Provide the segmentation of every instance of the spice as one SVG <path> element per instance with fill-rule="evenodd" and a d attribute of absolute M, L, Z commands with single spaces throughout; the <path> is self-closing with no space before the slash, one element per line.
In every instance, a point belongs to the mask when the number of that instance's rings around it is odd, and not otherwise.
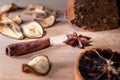
<path fill-rule="evenodd" d="M 67 34 L 67 38 L 69 38 L 63 42 L 65 43 L 72 46 L 73 47 L 77 46 L 79 48 L 83 48 L 88 45 L 90 41 L 89 41 L 91 38 L 87 36 L 79 35 L 78 36 L 76 32 L 73 32 L 73 34 Z"/>
<path fill-rule="evenodd" d="M 50 38 L 41 38 L 41 39 L 30 41 L 17 43 L 11 44 L 7 46 L 6 47 L 6 54 L 9 56 L 17 56 L 30 53 L 36 51 L 43 49 L 50 46 Z"/>

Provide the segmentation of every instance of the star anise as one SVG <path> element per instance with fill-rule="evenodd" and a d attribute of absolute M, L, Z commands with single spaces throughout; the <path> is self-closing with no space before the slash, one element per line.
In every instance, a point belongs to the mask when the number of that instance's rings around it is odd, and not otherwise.
<path fill-rule="evenodd" d="M 79 35 L 78 36 L 76 32 L 73 32 L 73 34 L 68 34 L 66 35 L 68 39 L 63 42 L 65 43 L 72 46 L 72 47 L 76 47 L 77 46 L 79 48 L 83 48 L 88 45 L 89 45 L 90 41 L 89 41 L 91 38 L 87 36 Z"/>

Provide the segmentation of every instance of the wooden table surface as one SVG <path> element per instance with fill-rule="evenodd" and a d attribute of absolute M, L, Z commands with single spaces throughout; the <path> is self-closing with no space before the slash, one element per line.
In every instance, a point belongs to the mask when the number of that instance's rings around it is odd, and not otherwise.
<path fill-rule="evenodd" d="M 50 37 L 52 45 L 51 47 L 38 51 L 26 55 L 14 57 L 10 57 L 5 54 L 5 49 L 6 45 L 13 43 L 25 41 L 28 41 L 26 40 L 17 40 L 10 38 L 7 37 L 0 34 L 0 80 L 74 80 L 74 63 L 76 59 L 80 52 L 84 50 L 85 49 L 74 48 L 70 46 L 66 45 L 62 43 L 66 38 L 66 33 L 73 33 L 73 31 L 78 32 L 76 33 L 81 34 L 92 37 L 91 42 L 92 40 L 91 45 L 94 45 L 88 47 L 108 47 L 116 51 L 119 51 L 120 53 L 120 28 L 107 31 L 91 32 L 83 30 L 73 26 L 67 22 L 64 16 L 64 12 L 66 8 L 66 1 L 62 0 L 60 0 L 57 2 L 53 2 L 56 0 L 51 0 L 52 9 L 53 8 L 58 8 L 63 13 L 58 19 L 59 23 L 57 23 L 53 26 L 45 29 L 46 33 L 47 34 L 43 37 Z M 39 75 L 23 73 L 21 67 L 22 69 L 22 64 L 26 63 L 29 61 L 31 56 L 37 55 L 35 54 L 43 55 L 47 55 L 49 58 L 52 64 L 52 67 L 48 75 L 44 76 L 39 76 Z M 59 5 L 59 1 L 61 2 L 61 5 L 56 6 L 58 3 Z M 46 0 L 39 0 L 45 3 Z M 49 5 L 47 6 L 50 6 L 50 3 L 48 3 Z M 46 3 L 45 5 L 47 5 Z"/>

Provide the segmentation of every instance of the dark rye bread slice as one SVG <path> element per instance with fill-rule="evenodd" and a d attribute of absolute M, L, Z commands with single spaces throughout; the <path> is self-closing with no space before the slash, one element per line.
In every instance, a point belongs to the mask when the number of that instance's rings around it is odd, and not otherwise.
<path fill-rule="evenodd" d="M 66 11 L 67 19 L 68 19 L 72 22 L 71 23 L 75 25 L 80 27 L 81 28 L 92 31 L 96 31 L 107 30 L 111 29 L 118 28 L 120 24 L 120 15 L 119 17 L 120 11 L 120 1 L 118 0 L 68 0 L 67 13 Z"/>

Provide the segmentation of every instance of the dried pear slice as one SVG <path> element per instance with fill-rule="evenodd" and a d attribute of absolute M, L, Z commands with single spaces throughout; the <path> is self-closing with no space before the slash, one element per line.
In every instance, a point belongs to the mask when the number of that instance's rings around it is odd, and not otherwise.
<path fill-rule="evenodd" d="M 8 17 L 9 13 L 7 12 L 5 12 L 1 14 L 0 17 L 0 21 L 2 21 L 6 19 L 8 19 Z"/>
<path fill-rule="evenodd" d="M 22 19 L 21 19 L 20 15 L 15 16 L 12 20 L 17 24 L 20 25 L 22 23 Z"/>
<path fill-rule="evenodd" d="M 114 52 L 110 49 L 106 48 L 105 49 L 101 48 L 91 48 L 86 50 L 82 52 L 81 52 L 76 61 L 74 69 L 75 76 L 75 80 L 120 80 L 120 53 L 116 52 Z"/>
<path fill-rule="evenodd" d="M 22 19 L 21 19 L 20 15 L 15 16 L 13 19 L 12 17 L 12 21 L 14 21 L 17 25 L 18 23 L 18 25 L 22 23 Z M 1 14 L 0 17 L 0 21 L 2 21 L 6 19 L 10 19 L 8 18 L 9 12 L 5 12 Z"/>
<path fill-rule="evenodd" d="M 45 10 L 48 16 L 53 15 L 56 17 L 57 16 L 57 12 L 54 10 L 45 8 Z"/>
<path fill-rule="evenodd" d="M 28 5 L 28 6 L 24 11 L 24 13 L 29 14 L 37 14 L 41 15 L 46 16 L 47 14 L 44 10 L 43 6 L 37 5 Z"/>
<path fill-rule="evenodd" d="M 38 22 L 34 21 L 28 23 L 26 23 L 22 25 L 21 26 L 22 32 L 23 30 L 23 35 L 28 38 L 38 38 L 43 36 L 43 30 L 41 26 Z"/>
<path fill-rule="evenodd" d="M 31 73 L 30 72 L 42 75 L 44 75 L 48 74 L 49 70 L 50 72 L 51 66 L 51 65 L 47 56 L 38 56 L 34 58 L 26 64 L 23 64 L 22 67 L 22 71 L 27 73 Z"/>
<path fill-rule="evenodd" d="M 19 26 L 13 21 L 10 19 L 6 19 L 0 22 L 0 33 L 1 33 L 7 36 L 17 39 L 23 39 L 24 37 Z"/>
<path fill-rule="evenodd" d="M 17 10 L 19 8 L 16 4 L 12 3 L 10 4 L 4 4 L 4 5 L 0 7 L 0 14 L 5 12 Z"/>
<path fill-rule="evenodd" d="M 55 18 L 56 20 L 55 16 L 52 15 L 48 17 L 43 20 L 39 20 L 38 22 L 42 25 L 43 28 L 52 26 L 55 22 Z"/>

